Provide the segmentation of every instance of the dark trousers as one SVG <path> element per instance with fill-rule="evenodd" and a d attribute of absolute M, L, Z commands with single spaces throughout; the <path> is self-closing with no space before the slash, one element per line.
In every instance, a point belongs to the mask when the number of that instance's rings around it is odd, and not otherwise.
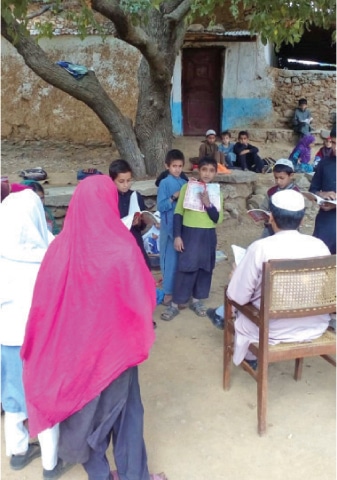
<path fill-rule="evenodd" d="M 200 269 L 194 272 L 185 272 L 177 271 L 174 284 L 173 295 L 173 302 L 177 304 L 186 304 L 192 296 L 196 299 L 204 299 L 208 298 L 210 290 L 212 277 L 212 271 L 209 272 L 202 269 Z"/>
<path fill-rule="evenodd" d="M 105 454 L 112 438 L 114 458 L 120 480 L 149 480 L 149 475 L 145 445 L 143 438 L 143 411 L 138 380 L 138 370 L 136 366 L 125 371 L 115 380 L 97 397 L 76 413 L 60 424 L 59 456 L 66 461 L 82 463 L 88 475 L 88 480 L 112 480 L 109 463 Z"/>
<path fill-rule="evenodd" d="M 257 173 L 261 173 L 264 165 L 263 161 L 259 156 L 257 153 L 248 153 L 241 155 L 237 155 L 237 162 L 239 166 L 240 166 L 242 170 L 248 169 L 249 170 L 254 171 Z"/>

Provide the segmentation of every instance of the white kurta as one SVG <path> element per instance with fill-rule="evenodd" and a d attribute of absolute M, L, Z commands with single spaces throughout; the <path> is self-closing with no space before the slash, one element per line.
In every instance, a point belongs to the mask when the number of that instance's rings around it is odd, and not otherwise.
<path fill-rule="evenodd" d="M 248 248 L 244 257 L 235 270 L 229 284 L 228 291 L 228 297 L 241 305 L 251 302 L 259 309 L 260 304 L 262 276 L 262 269 L 263 263 L 271 259 L 299 259 L 319 256 L 330 255 L 330 251 L 322 241 L 314 237 L 302 234 L 297 231 L 281 231 L 272 236 L 255 241 Z M 271 320 L 269 326 L 269 344 L 275 344 L 282 342 L 287 342 L 311 340 L 319 337 L 327 329 L 330 319 L 329 315 L 316 315 L 318 316 L 293 319 L 281 319 Z M 237 365 L 241 364 L 247 353 L 250 343 L 259 342 L 258 327 L 239 311 L 235 323 L 235 345 L 233 361 Z"/>

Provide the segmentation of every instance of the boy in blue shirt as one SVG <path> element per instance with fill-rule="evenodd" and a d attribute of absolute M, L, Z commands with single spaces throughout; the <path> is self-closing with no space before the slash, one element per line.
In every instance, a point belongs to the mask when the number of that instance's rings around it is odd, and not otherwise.
<path fill-rule="evenodd" d="M 231 169 L 236 161 L 236 156 L 234 152 L 234 143 L 230 141 L 231 139 L 231 135 L 230 131 L 226 130 L 221 133 L 221 143 L 222 144 L 218 145 L 218 150 L 223 153 L 226 166 Z"/>
<path fill-rule="evenodd" d="M 163 278 L 163 290 L 165 295 L 162 303 L 166 306 L 169 306 L 172 299 L 173 284 L 177 266 L 177 260 L 178 252 L 174 249 L 173 226 L 173 221 L 174 211 L 180 192 L 181 187 L 187 182 L 181 175 L 185 160 L 183 153 L 179 150 L 175 149 L 169 151 L 166 156 L 165 162 L 168 172 L 167 176 L 160 181 L 158 190 L 157 201 L 157 207 L 161 215 L 160 240 L 160 265 Z"/>
<path fill-rule="evenodd" d="M 216 247 L 217 241 L 215 227 L 223 221 L 223 199 L 220 192 L 218 200 L 218 208 L 212 204 L 208 193 L 207 184 L 212 182 L 217 172 L 217 161 L 210 157 L 202 157 L 198 163 L 199 181 L 203 183 L 205 187 L 199 198 L 203 206 L 202 210 L 187 208 L 185 201 L 188 184 L 184 185 L 180 192 L 174 214 L 173 225 L 174 247 L 178 254 L 178 266 L 174 281 L 172 302 L 161 315 L 162 320 L 169 321 L 179 314 L 178 305 L 185 304 L 191 299 L 189 307 L 197 316 L 206 317 L 206 309 L 201 299 L 208 298 L 211 285 L 212 274 L 215 264 Z"/>

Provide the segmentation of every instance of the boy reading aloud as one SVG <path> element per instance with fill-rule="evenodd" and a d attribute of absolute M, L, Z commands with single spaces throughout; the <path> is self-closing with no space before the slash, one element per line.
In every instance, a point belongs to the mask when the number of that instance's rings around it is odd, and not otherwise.
<path fill-rule="evenodd" d="M 212 274 L 215 264 L 216 247 L 217 241 L 215 227 L 223 221 L 223 200 L 218 184 L 211 184 L 217 172 L 217 161 L 210 157 L 202 157 L 199 162 L 198 168 L 199 174 L 199 182 L 193 180 L 182 186 L 174 215 L 173 224 L 174 246 L 178 254 L 178 266 L 174 281 L 172 302 L 161 315 L 162 320 L 170 321 L 179 313 L 178 305 L 187 303 L 191 299 L 189 307 L 199 316 L 206 317 L 206 308 L 202 302 L 202 299 L 208 298 L 211 284 Z M 189 195 L 191 191 L 196 193 Z M 201 192 L 197 191 L 201 188 Z"/>
<path fill-rule="evenodd" d="M 276 192 L 286 190 L 294 190 L 299 192 L 301 190 L 295 185 L 295 180 L 294 167 L 292 161 L 288 159 L 280 159 L 276 161 L 273 169 L 273 173 L 275 182 L 275 185 L 268 190 L 265 198 L 261 205 L 261 209 L 269 211 L 270 209 L 270 199 Z M 274 234 L 270 224 L 266 223 L 262 234 L 262 238 L 269 236 Z"/>
<path fill-rule="evenodd" d="M 119 159 L 112 161 L 109 167 L 109 175 L 116 186 L 118 191 L 118 206 L 121 219 L 129 215 L 146 210 L 144 201 L 140 193 L 131 189 L 132 177 L 132 171 L 131 167 L 127 161 L 123 159 Z M 145 250 L 142 235 L 142 229 L 146 225 L 142 225 L 142 217 L 139 215 L 134 218 L 130 231 L 136 240 L 139 247 L 142 253 L 149 270 L 151 270 L 151 266 L 149 258 Z"/>

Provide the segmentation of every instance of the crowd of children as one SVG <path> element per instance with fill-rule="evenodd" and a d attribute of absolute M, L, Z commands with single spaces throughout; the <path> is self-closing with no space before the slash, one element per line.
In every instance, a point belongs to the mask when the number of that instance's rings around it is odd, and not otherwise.
<path fill-rule="evenodd" d="M 155 287 L 148 252 L 152 249 L 160 258 L 164 309 L 159 318 L 170 322 L 186 305 L 199 317 L 209 316 L 216 328 L 223 328 L 223 311 L 205 308 L 204 300 L 209 297 L 216 256 L 217 237 L 216 228 L 223 220 L 224 203 L 219 184 L 213 183 L 222 166 L 227 172 L 234 168 L 262 173 L 264 166 L 257 148 L 250 144 L 248 131 L 240 130 L 237 143 L 231 142 L 230 131 L 221 132 L 221 145 L 216 145 L 216 132 L 209 129 L 199 151 L 197 180 L 184 175 L 185 156 L 179 149 L 169 150 L 165 159 L 166 170 L 157 177 L 158 194 L 157 198 L 158 222 L 153 224 L 146 252 L 143 233 L 148 224 L 144 200 L 139 192 L 132 190 L 132 168 L 125 159 L 114 160 L 109 166 L 109 174 L 83 180 L 76 190 L 69 207 L 63 231 L 54 240 L 47 228 L 57 234 L 56 227 L 43 204 L 44 192 L 39 182 L 27 182 L 16 189 L 2 184 L 0 216 L 6 229 L 0 243 L 0 262 L 4 271 L 0 300 L 4 315 L 1 332 L 1 382 L 3 407 L 6 415 L 5 428 L 6 453 L 11 457 L 11 468 L 20 470 L 42 453 L 43 476 L 45 480 L 59 477 L 77 461 L 83 464 L 90 480 L 98 478 L 103 467 L 107 479 L 118 478 L 118 472 L 110 473 L 105 455 L 107 438 L 115 437 L 115 458 L 117 469 L 123 470 L 124 457 L 131 455 L 136 437 L 138 478 L 164 479 L 165 476 L 149 475 L 142 430 L 143 418 L 136 366 L 146 358 L 154 339 L 152 314 L 154 309 Z M 301 241 L 307 245 L 306 255 L 336 253 L 336 204 L 328 202 L 336 199 L 336 130 L 332 130 L 316 157 L 310 191 L 324 199 L 315 221 L 314 240 L 299 234 L 298 229 L 305 212 L 303 197 L 295 183 L 295 172 L 312 172 L 310 151 L 316 138 L 302 127 L 301 138 L 288 159 L 278 159 L 273 168 L 275 185 L 269 189 L 262 207 L 272 213 L 257 244 L 260 261 L 268 246 L 272 253 L 283 250 L 282 237 L 287 239 L 287 249 L 296 241 L 296 249 L 291 254 L 301 257 Z M 241 266 L 234 275 L 235 297 L 248 270 Z M 27 415 L 33 432 L 38 433 L 41 446 L 28 442 Z M 77 448 L 76 442 L 92 441 L 93 435 L 99 448 L 99 457 L 94 447 Z M 256 263 L 256 253 L 252 246 L 244 263 L 249 266 Z M 88 372 L 86 360 L 89 352 L 93 360 Z M 246 352 L 242 349 L 236 363 L 243 361 Z M 50 354 L 44 365 L 43 353 L 47 347 Z M 108 433 L 103 436 L 95 430 L 94 425 Z M 70 367 L 67 358 L 71 351 L 74 361 Z M 132 420 L 119 420 L 127 417 L 126 410 L 131 411 Z M 81 342 L 72 341 L 80 330 Z M 54 378 L 45 374 L 54 368 Z M 24 371 L 19 355 L 26 361 Z M 129 226 L 130 235 L 120 221 Z M 278 258 L 287 256 L 286 249 Z M 12 316 L 19 323 L 11 324 Z M 116 399 L 116 390 L 122 397 Z"/>

